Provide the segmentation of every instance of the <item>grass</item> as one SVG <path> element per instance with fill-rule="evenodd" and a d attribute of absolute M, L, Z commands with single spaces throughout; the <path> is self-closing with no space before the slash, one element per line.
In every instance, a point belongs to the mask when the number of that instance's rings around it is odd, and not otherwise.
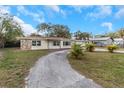
<path fill-rule="evenodd" d="M 39 50 L 31 51 L 22 51 L 18 49 L 12 48 L 14 49 L 10 48 L 12 49 L 5 49 L 1 50 L 5 53 L 4 54 L 2 59 L 0 59 L 0 87 L 10 87 L 8 88 L 15 87 L 13 88 L 18 87 L 24 87 L 25 85 L 25 78 L 28 74 L 29 70 L 40 57 L 45 55 L 49 53 L 50 52 L 52 51 L 45 50 L 41 50 L 37 51 Z"/>
<path fill-rule="evenodd" d="M 95 48 L 102 49 L 106 49 L 107 51 L 107 47 L 97 47 Z M 124 48 L 118 48 L 117 51 L 124 51 Z M 115 49 L 115 51 L 116 51 L 116 50 Z"/>
<path fill-rule="evenodd" d="M 124 87 L 124 54 L 111 53 L 103 52 L 95 52 L 89 53 L 91 52 L 86 52 L 86 53 L 82 58 L 81 60 L 77 60 L 69 57 L 68 58 L 72 67 L 73 68 L 79 72 L 80 73 L 84 75 L 89 78 L 93 79 L 96 82 L 104 87 Z"/>

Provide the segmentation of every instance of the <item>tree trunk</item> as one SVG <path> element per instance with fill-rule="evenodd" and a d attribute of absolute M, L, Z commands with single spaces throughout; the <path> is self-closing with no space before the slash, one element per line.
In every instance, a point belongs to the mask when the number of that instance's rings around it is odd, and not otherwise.
<path fill-rule="evenodd" d="M 4 48 L 5 44 L 4 40 L 0 40 L 0 48 Z"/>

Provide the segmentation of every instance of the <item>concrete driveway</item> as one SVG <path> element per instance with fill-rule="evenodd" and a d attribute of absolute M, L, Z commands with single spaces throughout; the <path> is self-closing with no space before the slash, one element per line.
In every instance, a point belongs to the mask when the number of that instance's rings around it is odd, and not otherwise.
<path fill-rule="evenodd" d="M 29 74 L 27 78 L 26 79 L 26 87 L 31 88 L 91 88 L 96 87 L 94 88 L 100 87 L 101 87 L 101 86 L 97 84 L 90 79 L 86 78 L 78 73 L 74 70 L 71 67 L 66 57 L 67 53 L 67 50 L 63 50 L 65 51 L 60 51 L 52 53 L 43 57 L 38 60 L 35 66 L 31 69 Z"/>

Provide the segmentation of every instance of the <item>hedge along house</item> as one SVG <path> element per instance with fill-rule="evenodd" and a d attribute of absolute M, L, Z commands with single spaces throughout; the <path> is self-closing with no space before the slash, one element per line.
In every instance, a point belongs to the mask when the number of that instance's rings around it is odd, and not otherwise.
<path fill-rule="evenodd" d="M 46 49 L 62 49 L 71 48 L 71 40 L 69 39 L 64 38 L 52 37 L 21 37 L 17 39 L 20 39 L 20 48 L 23 50 L 31 50 Z"/>

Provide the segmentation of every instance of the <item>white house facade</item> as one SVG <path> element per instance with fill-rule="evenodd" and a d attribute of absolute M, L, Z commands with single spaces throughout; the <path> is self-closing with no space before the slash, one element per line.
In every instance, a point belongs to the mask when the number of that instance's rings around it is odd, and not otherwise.
<path fill-rule="evenodd" d="M 21 49 L 26 50 L 31 50 L 46 49 L 58 49 L 71 48 L 71 43 L 72 43 L 70 39 L 61 38 L 49 37 L 48 38 L 44 37 L 22 37 L 18 38 L 20 39 L 20 45 Z"/>

